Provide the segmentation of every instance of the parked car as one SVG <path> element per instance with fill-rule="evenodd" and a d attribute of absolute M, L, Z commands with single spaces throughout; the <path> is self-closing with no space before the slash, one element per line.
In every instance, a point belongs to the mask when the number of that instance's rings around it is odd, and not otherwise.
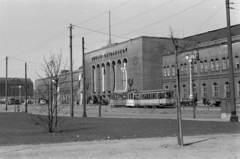
<path fill-rule="evenodd" d="M 188 98 L 182 98 L 181 102 L 180 100 L 180 105 L 185 106 L 191 106 L 191 100 Z"/>
<path fill-rule="evenodd" d="M 39 102 L 40 105 L 45 105 L 46 104 L 46 100 L 40 100 L 40 104 Z"/>

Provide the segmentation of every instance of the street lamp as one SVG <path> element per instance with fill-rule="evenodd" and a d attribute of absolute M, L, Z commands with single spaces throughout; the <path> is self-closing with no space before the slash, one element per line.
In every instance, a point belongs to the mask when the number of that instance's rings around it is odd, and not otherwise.
<path fill-rule="evenodd" d="M 189 98 L 192 104 L 193 108 L 193 118 L 196 118 L 195 111 L 195 104 L 193 98 L 193 90 L 192 85 L 193 87 L 192 80 L 192 71 L 194 67 L 192 66 L 194 66 L 194 62 L 201 60 L 199 58 L 198 45 L 196 49 L 197 51 L 195 55 L 192 51 L 190 54 L 186 55 L 186 59 L 189 63 L 190 69 L 189 68 L 190 72 L 190 93 Z"/>
<path fill-rule="evenodd" d="M 21 85 L 19 85 L 19 101 L 21 105 Z"/>

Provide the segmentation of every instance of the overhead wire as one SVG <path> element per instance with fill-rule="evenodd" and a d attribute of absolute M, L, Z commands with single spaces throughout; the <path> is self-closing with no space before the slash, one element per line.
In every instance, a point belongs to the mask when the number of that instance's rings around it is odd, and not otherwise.
<path fill-rule="evenodd" d="M 42 65 L 42 63 L 39 63 L 31 61 L 23 60 L 11 57 L 8 56 L 9 59 L 11 59 L 19 61 L 26 62 L 34 64 Z"/>
<path fill-rule="evenodd" d="M 181 11 L 176 13 L 161 20 L 146 26 L 141 28 L 127 33 L 120 36 L 113 35 L 116 37 L 119 37 L 127 39 L 132 39 L 130 38 L 125 37 L 123 36 L 128 35 L 130 34 L 144 29 L 150 27 L 166 20 L 178 15 L 191 9 L 207 1 L 208 0 L 203 0 L 205 1 L 201 1 L 201 2 L 194 5 Z M 88 43 L 88 45 L 90 45 L 98 43 L 105 42 L 105 39 L 104 41 L 100 41 L 92 43 Z M 95 32 L 101 33 L 103 32 L 96 31 Z M 85 29 L 89 30 L 87 28 L 83 28 L 81 29 Z M 78 27 L 80 26 L 75 26 Z M 103 33 L 106 34 L 108 33 Z"/>
<path fill-rule="evenodd" d="M 202 29 L 200 28 L 204 25 L 216 14 L 225 6 L 223 4 L 219 9 L 212 14 L 205 22 L 200 25 L 201 26 L 197 28 L 194 32 L 194 34 L 198 34 L 200 32 L 197 32 L 198 30 L 201 31 L 198 29 Z"/>
<path fill-rule="evenodd" d="M 136 18 L 148 13 L 157 9 L 164 6 L 165 5 L 173 1 L 174 0 L 171 0 L 158 6 L 152 9 L 148 10 L 147 11 L 137 15 L 125 20 L 115 24 L 111 25 L 111 27 L 113 27 L 129 21 Z M 84 35 L 92 33 L 93 32 L 88 32 L 84 33 L 75 35 L 73 36 L 77 36 Z M 98 31 L 103 30 L 109 27 L 103 27 L 105 28 L 98 29 Z M 75 26 L 77 26 L 76 24 Z"/>
<path fill-rule="evenodd" d="M 45 42 L 37 46 L 36 47 L 24 52 L 20 53 L 14 56 L 24 55 L 23 54 L 29 53 L 29 52 L 38 48 L 44 45 L 50 41 L 53 41 L 51 40 L 55 39 L 60 36 L 68 30 L 66 29 L 64 29 L 64 30 L 54 36 Z"/>
<path fill-rule="evenodd" d="M 82 24 L 97 18 L 109 12 L 110 11 L 105 11 L 107 12 L 104 12 L 96 16 L 86 20 L 79 23 L 75 24 L 76 25 Z M 134 0 L 130 0 L 126 2 L 115 7 L 109 10 L 111 11 L 116 9 Z"/>

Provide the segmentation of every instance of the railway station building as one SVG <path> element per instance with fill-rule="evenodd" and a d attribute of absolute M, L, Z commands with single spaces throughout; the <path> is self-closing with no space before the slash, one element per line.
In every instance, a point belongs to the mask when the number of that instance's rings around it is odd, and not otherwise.
<path fill-rule="evenodd" d="M 89 52 L 85 54 L 85 69 L 86 85 L 88 85 L 86 92 L 87 96 L 99 96 L 108 99 L 112 92 L 126 92 L 130 90 L 135 90 L 139 91 L 157 89 L 176 89 L 176 74 L 175 61 L 174 46 L 170 38 L 162 37 L 152 37 L 142 36 L 119 43 L 113 43 L 96 50 Z M 188 98 L 190 93 L 190 69 L 192 69 L 191 78 L 193 84 L 192 89 L 194 94 L 201 103 L 203 98 L 217 98 L 228 97 L 230 92 L 229 73 L 229 62 L 227 44 L 227 31 L 225 27 L 220 29 L 181 39 L 177 39 L 180 43 L 184 43 L 190 40 L 191 46 L 178 55 L 178 63 L 180 78 L 180 90 L 181 98 Z M 240 25 L 231 26 L 232 34 L 233 60 L 236 94 L 237 98 L 240 98 L 240 70 L 239 66 L 240 50 Z M 187 55 L 196 55 L 197 51 L 199 54 L 199 60 L 193 61 L 190 63 L 186 58 Z"/>

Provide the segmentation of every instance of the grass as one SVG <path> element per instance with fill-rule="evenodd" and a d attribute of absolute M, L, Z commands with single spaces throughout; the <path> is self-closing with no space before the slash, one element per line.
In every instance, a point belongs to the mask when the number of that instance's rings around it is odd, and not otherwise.
<path fill-rule="evenodd" d="M 51 134 L 46 131 L 42 125 L 37 125 L 31 120 L 35 115 L 28 114 L 24 113 L 0 113 L 0 145 L 3 146 L 9 145 L 30 144 L 53 143 L 84 141 L 119 139 L 146 138 L 153 137 L 171 137 L 176 136 L 177 130 L 177 120 L 167 119 L 146 119 L 102 118 L 94 118 L 86 117 L 88 118 L 78 117 L 61 117 L 64 121 L 63 125 L 57 129 L 57 132 Z M 186 136 L 198 135 L 232 133 L 240 133 L 240 123 L 223 122 L 203 121 L 187 121 L 183 121 L 183 135 Z"/>

